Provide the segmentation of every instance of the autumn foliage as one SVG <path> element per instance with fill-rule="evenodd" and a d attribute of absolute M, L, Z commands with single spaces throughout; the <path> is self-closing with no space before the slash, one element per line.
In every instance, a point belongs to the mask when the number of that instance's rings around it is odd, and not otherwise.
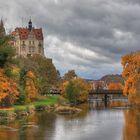
<path fill-rule="evenodd" d="M 26 95 L 27 99 L 26 98 L 27 102 L 29 102 L 35 100 L 38 96 L 38 91 L 36 87 L 35 86 L 35 78 L 36 78 L 33 72 L 32 71 L 28 71 L 26 75 L 26 87 L 25 88 L 27 92 L 27 97 Z"/>
<path fill-rule="evenodd" d="M 129 99 L 130 102 L 135 104 L 139 104 L 140 102 L 140 53 L 139 51 L 134 53 L 128 54 L 122 57 L 123 72 L 122 74 L 125 79 L 124 94 L 127 95 L 128 95 Z"/>
<path fill-rule="evenodd" d="M 111 83 L 108 85 L 108 89 L 111 90 L 122 90 L 123 89 L 123 85 L 120 83 Z"/>
<path fill-rule="evenodd" d="M 3 107 L 9 107 L 14 104 L 18 97 L 19 93 L 17 85 L 15 82 L 4 74 L 4 70 L 2 69 L 0 69 L 0 106 Z"/>
<path fill-rule="evenodd" d="M 63 96 L 67 98 L 68 99 L 70 103 L 76 103 L 74 104 L 79 103 L 81 103 L 87 101 L 89 89 L 90 89 L 90 85 L 84 80 L 80 78 L 74 78 L 76 79 L 71 79 L 73 80 L 63 82 L 62 86 L 61 87 L 62 92 Z"/>

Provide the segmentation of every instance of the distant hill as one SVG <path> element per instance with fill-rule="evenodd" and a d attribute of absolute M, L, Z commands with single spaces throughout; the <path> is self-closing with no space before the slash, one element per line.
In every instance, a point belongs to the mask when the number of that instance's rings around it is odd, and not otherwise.
<path fill-rule="evenodd" d="M 108 84 L 113 82 L 116 83 L 120 83 L 124 84 L 124 77 L 123 79 L 122 75 L 117 74 L 113 75 L 114 74 L 110 75 L 106 75 L 104 76 L 99 80 L 101 80 Z"/>

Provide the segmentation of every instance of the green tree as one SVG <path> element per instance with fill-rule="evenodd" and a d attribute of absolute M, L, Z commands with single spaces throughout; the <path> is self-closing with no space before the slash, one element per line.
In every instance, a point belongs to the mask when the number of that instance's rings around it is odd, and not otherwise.
<path fill-rule="evenodd" d="M 23 67 L 20 71 L 20 75 L 19 84 L 19 98 L 17 100 L 16 104 L 25 104 L 26 102 L 27 93 L 26 88 L 26 76 L 27 72 Z"/>
<path fill-rule="evenodd" d="M 57 70 L 57 80 L 60 81 L 61 80 L 61 76 L 59 70 Z"/>
<path fill-rule="evenodd" d="M 13 56 L 15 55 L 15 51 L 9 44 L 10 40 L 10 36 L 6 35 L 3 30 L 4 30 L 3 24 L 1 22 L 0 27 L 0 67 L 4 67 L 6 63 L 6 62 L 10 61 Z"/>
<path fill-rule="evenodd" d="M 76 104 L 77 102 L 78 95 L 79 91 L 78 86 L 77 88 L 73 81 L 70 81 L 67 86 L 65 90 L 67 99 L 68 99 L 70 103 L 72 103 Z"/>
<path fill-rule="evenodd" d="M 69 70 L 68 72 L 64 74 L 63 79 L 69 81 L 76 77 L 77 77 L 77 75 L 74 70 Z"/>
<path fill-rule="evenodd" d="M 88 97 L 88 93 L 90 88 L 90 85 L 84 80 L 80 78 L 75 78 L 77 79 L 74 79 L 70 81 L 65 83 L 64 86 L 64 94 L 66 98 L 69 98 L 67 99 L 71 102 L 69 103 L 76 103 L 74 104 L 86 102 Z"/>

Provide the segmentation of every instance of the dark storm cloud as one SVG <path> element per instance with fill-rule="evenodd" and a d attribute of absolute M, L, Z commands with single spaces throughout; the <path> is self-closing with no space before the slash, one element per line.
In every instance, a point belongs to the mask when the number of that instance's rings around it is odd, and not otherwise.
<path fill-rule="evenodd" d="M 84 77 L 91 78 L 96 78 L 108 73 L 120 73 L 121 71 L 120 57 L 125 54 L 139 49 L 140 39 L 139 41 L 140 35 L 140 4 L 139 0 L 73 0 L 18 0 L 4 1 L 0 0 L 0 15 L 5 19 L 7 28 L 11 29 L 22 25 L 27 26 L 27 21 L 31 15 L 35 27 L 43 27 L 45 36 L 45 48 L 46 56 L 52 57 L 54 62 L 59 70 L 60 69 L 62 73 L 69 69 L 76 69 L 77 72 Z"/>

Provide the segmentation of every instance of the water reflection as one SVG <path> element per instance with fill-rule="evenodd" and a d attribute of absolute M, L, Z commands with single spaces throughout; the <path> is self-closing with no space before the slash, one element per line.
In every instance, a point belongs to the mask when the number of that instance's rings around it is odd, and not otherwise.
<path fill-rule="evenodd" d="M 138 109 L 131 109 L 129 110 L 124 112 L 125 121 L 124 134 L 124 139 L 122 140 L 140 140 L 140 110 Z"/>
<path fill-rule="evenodd" d="M 140 111 L 136 109 L 124 109 L 116 108 L 118 105 L 118 103 L 113 103 L 107 108 L 105 108 L 103 104 L 98 104 L 98 107 L 96 107 L 92 104 L 88 104 L 80 106 L 83 110 L 80 114 L 74 115 L 58 115 L 44 112 L 36 113 L 34 115 L 11 122 L 6 122 L 1 125 L 0 126 L 0 140 L 139 140 L 140 138 Z"/>

